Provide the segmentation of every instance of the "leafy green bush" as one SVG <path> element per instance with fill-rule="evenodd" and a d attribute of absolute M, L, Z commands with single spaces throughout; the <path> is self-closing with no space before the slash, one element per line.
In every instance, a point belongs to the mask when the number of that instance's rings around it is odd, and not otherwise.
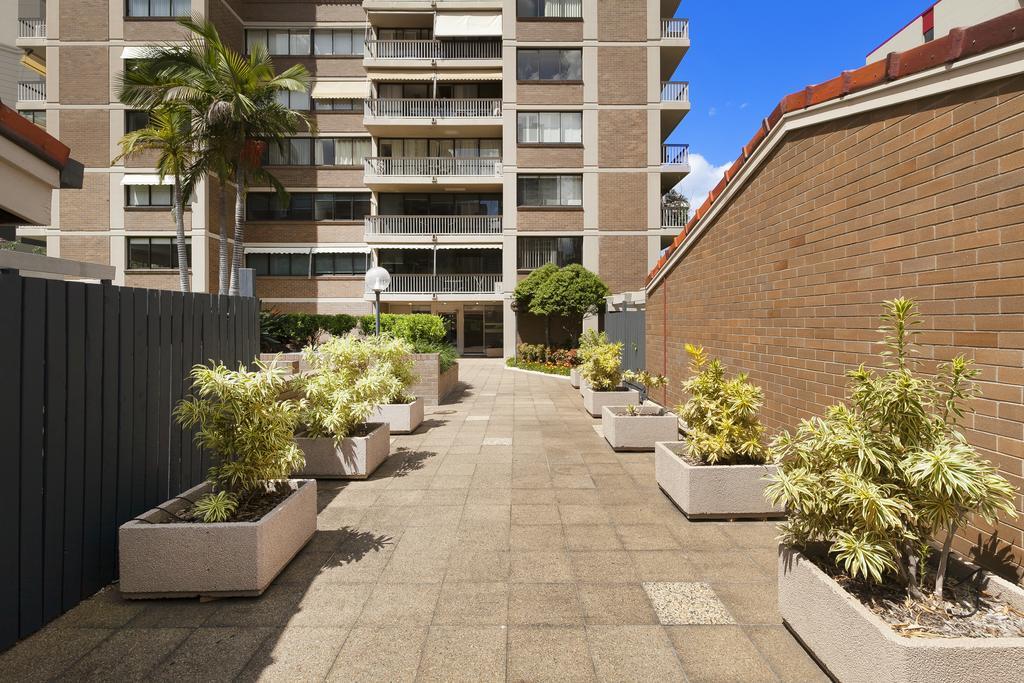
<path fill-rule="evenodd" d="M 563 376 L 568 376 L 570 372 L 570 367 L 543 362 L 526 361 L 522 359 L 509 358 L 505 361 L 507 366 L 521 369 L 534 371 Z"/>
<path fill-rule="evenodd" d="M 444 341 L 438 342 L 427 342 L 418 344 L 414 348 L 415 353 L 435 353 L 439 354 L 440 373 L 443 373 L 453 366 L 457 360 L 457 349 L 449 343 Z"/>
<path fill-rule="evenodd" d="M 566 349 L 550 348 L 540 344 L 528 344 L 524 343 L 517 346 L 517 359 L 521 362 L 553 365 L 568 368 L 574 367 L 578 363 L 576 349 Z"/>
<path fill-rule="evenodd" d="M 1015 488 L 975 452 L 959 430 L 957 422 L 964 413 L 967 401 L 977 393 L 972 362 L 961 356 L 939 366 L 936 378 L 922 377 L 917 371 L 915 338 L 920 321 L 912 301 L 902 298 L 884 302 L 882 372 L 861 366 L 847 374 L 853 380 L 848 403 L 831 406 L 824 417 L 801 421 L 795 433 L 783 432 L 770 447 L 780 468 L 765 492 L 771 501 L 785 504 L 790 514 L 782 528 L 785 542 L 802 549 L 822 541 L 838 563 L 852 577 L 879 583 L 894 577 L 914 598 L 923 598 L 924 564 L 932 551 L 928 541 L 941 531 L 946 532 L 931 593 L 941 599 L 951 542 L 958 528 L 965 525 L 973 512 L 992 524 L 1000 511 L 1013 517 Z"/>
<path fill-rule="evenodd" d="M 335 336 L 344 336 L 357 326 L 358 320 L 353 315 L 341 314 L 281 313 L 273 311 L 261 311 L 261 352 L 272 353 L 299 350 L 314 343 L 324 334 Z"/>
<path fill-rule="evenodd" d="M 588 347 L 585 359 L 580 368 L 580 374 L 593 391 L 612 391 L 622 383 L 622 342 L 616 343 L 606 343 Z"/>
<path fill-rule="evenodd" d="M 606 333 L 591 329 L 587 329 L 580 335 L 577 357 L 580 364 L 585 363 L 590 351 L 595 348 L 609 343 Z"/>
<path fill-rule="evenodd" d="M 687 454 L 696 461 L 710 465 L 726 465 L 767 462 L 767 451 L 762 442 L 763 428 L 758 419 L 758 413 L 763 403 L 763 394 L 760 388 L 748 382 L 746 373 L 726 380 L 724 365 L 717 359 L 710 360 L 702 347 L 686 344 L 686 350 L 691 359 L 690 364 L 691 377 L 683 382 L 683 388 L 691 397 L 676 409 L 685 424 Z"/>
<path fill-rule="evenodd" d="M 199 425 L 196 442 L 211 451 L 215 460 L 207 475 L 215 490 L 198 501 L 193 511 L 205 522 L 227 521 L 242 500 L 266 491 L 270 482 L 286 478 L 304 465 L 304 458 L 292 439 L 299 416 L 299 405 L 295 402 L 278 398 L 287 385 L 282 373 L 260 364 L 254 372 L 240 367 L 237 371 L 218 364 L 213 366 L 196 365 L 191 372 L 193 394 L 178 403 L 174 416 L 185 429 Z"/>
<path fill-rule="evenodd" d="M 447 328 L 442 317 L 430 314 L 381 314 L 381 334 L 389 334 L 405 340 L 411 344 L 413 353 L 440 353 L 441 372 L 445 371 L 453 365 L 457 358 L 457 350 L 447 340 Z M 375 332 L 375 315 L 366 315 L 359 318 L 359 325 L 366 335 L 372 336 Z"/>

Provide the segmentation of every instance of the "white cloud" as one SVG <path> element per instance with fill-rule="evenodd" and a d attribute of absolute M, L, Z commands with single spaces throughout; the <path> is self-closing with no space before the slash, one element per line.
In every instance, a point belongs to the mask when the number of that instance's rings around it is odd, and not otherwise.
<path fill-rule="evenodd" d="M 691 205 L 691 211 L 696 211 L 704 201 L 709 193 L 718 183 L 724 175 L 725 171 L 731 166 L 733 162 L 727 162 L 718 166 L 712 164 L 700 154 L 691 151 L 689 157 L 690 173 L 675 187 L 676 191 L 688 198 Z"/>
<path fill-rule="evenodd" d="M 708 112 L 708 116 L 710 117 L 714 117 L 717 113 L 717 109 L 715 107 L 711 107 Z"/>
<path fill-rule="evenodd" d="M 749 103 L 748 102 L 744 102 L 740 104 L 739 108 L 742 110 L 742 109 L 746 109 L 749 105 Z"/>

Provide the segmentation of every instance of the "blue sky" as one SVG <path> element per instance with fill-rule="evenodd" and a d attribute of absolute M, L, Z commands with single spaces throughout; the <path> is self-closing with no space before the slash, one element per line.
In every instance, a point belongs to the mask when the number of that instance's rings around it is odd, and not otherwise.
<path fill-rule="evenodd" d="M 829 0 L 784 0 L 777 2 L 742 0 L 684 0 L 677 15 L 690 18 L 691 46 L 675 75 L 675 79 L 689 81 L 692 108 L 668 141 L 690 144 L 692 173 L 679 188 L 698 205 L 756 131 L 762 118 L 766 117 L 785 94 L 834 77 L 843 70 L 863 66 L 867 54 L 933 3 L 929 0 L 859 0 L 855 2 L 833 2 Z"/>

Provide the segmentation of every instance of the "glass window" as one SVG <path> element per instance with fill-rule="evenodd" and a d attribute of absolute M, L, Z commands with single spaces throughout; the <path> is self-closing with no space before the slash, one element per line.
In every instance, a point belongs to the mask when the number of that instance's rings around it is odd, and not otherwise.
<path fill-rule="evenodd" d="M 258 221 L 338 221 L 361 220 L 370 213 L 370 194 L 366 192 L 316 192 L 296 192 L 290 193 L 287 207 L 281 207 L 274 192 L 249 192 L 246 197 L 246 215 L 249 220 Z"/>
<path fill-rule="evenodd" d="M 19 113 L 33 123 L 44 128 L 46 127 L 46 110 L 20 110 Z"/>
<path fill-rule="evenodd" d="M 126 187 L 126 196 L 127 206 L 132 207 L 170 207 L 172 202 L 172 185 L 131 185 Z"/>
<path fill-rule="evenodd" d="M 268 48 L 267 35 L 267 30 L 246 30 L 246 50 L 247 54 L 250 54 L 256 45 L 261 45 L 265 48 Z"/>
<path fill-rule="evenodd" d="M 573 207 L 582 206 L 582 175 L 519 175 L 518 180 L 518 206 L 538 207 L 551 206 L 569 206 Z"/>
<path fill-rule="evenodd" d="M 367 254 L 355 254 L 341 253 L 331 254 L 314 254 L 314 275 L 364 275 L 367 269 Z"/>
<path fill-rule="evenodd" d="M 127 237 L 128 269 L 178 269 L 177 248 L 174 237 Z M 190 266 L 191 252 L 191 239 L 186 237 L 186 251 Z"/>
<path fill-rule="evenodd" d="M 290 40 L 288 30 L 283 30 L 277 29 L 268 31 L 268 48 L 271 55 L 287 55 L 289 50 Z"/>
<path fill-rule="evenodd" d="M 379 215 L 435 216 L 466 215 L 497 216 L 501 214 L 501 194 L 450 193 L 420 194 L 416 193 L 381 193 L 378 198 Z"/>
<path fill-rule="evenodd" d="M 582 49 L 519 49 L 518 54 L 517 79 L 522 80 L 569 81 L 582 81 Z"/>
<path fill-rule="evenodd" d="M 128 0 L 127 7 L 127 17 L 176 17 L 189 15 L 191 11 L 191 0 Z"/>
<path fill-rule="evenodd" d="M 522 237 L 517 240 L 517 269 L 522 270 L 532 270 L 540 267 L 548 263 L 552 263 L 560 267 L 572 264 L 582 264 L 582 237 Z"/>
<path fill-rule="evenodd" d="M 127 133 L 139 130 L 146 127 L 149 123 L 149 112 L 138 110 L 125 110 L 125 132 Z"/>
<path fill-rule="evenodd" d="M 310 30 L 292 30 L 290 33 L 290 55 L 310 55 Z"/>
<path fill-rule="evenodd" d="M 313 46 L 315 55 L 324 55 L 359 56 L 363 54 L 365 39 L 365 31 L 361 29 L 315 29 Z"/>
<path fill-rule="evenodd" d="M 362 112 L 364 107 L 364 99 L 314 99 L 313 106 L 316 111 L 358 112 Z"/>
<path fill-rule="evenodd" d="M 518 17 L 523 18 L 582 18 L 582 0 L 518 0 L 517 4 L 518 10 Z"/>
<path fill-rule="evenodd" d="M 310 99 L 308 91 L 286 91 L 276 91 L 275 96 L 276 100 L 280 105 L 296 111 L 306 111 L 310 110 Z"/>
<path fill-rule="evenodd" d="M 300 253 L 298 254 L 245 254 L 246 266 L 253 269 L 256 276 L 296 276 L 309 277 L 309 262 L 310 258 L 308 253 Z"/>

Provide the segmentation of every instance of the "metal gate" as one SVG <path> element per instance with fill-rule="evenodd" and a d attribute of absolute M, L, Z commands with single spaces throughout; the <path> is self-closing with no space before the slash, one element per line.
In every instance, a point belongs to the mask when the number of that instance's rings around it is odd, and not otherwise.
<path fill-rule="evenodd" d="M 624 310 L 609 310 L 605 315 L 605 331 L 610 342 L 621 342 L 623 346 L 623 369 L 630 370 L 642 370 L 645 366 L 645 313 L 644 309 L 628 308 Z"/>

